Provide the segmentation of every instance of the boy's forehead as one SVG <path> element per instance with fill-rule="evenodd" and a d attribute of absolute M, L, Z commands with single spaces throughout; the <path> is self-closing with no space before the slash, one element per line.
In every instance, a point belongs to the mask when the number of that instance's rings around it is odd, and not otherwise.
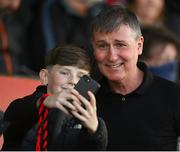
<path fill-rule="evenodd" d="M 56 64 L 58 65 L 54 65 L 54 68 L 58 70 L 65 70 L 71 72 L 77 72 L 82 73 L 86 73 L 86 74 L 90 72 L 84 69 L 80 68 L 79 68 L 76 66 L 68 66 L 60 65 Z"/>

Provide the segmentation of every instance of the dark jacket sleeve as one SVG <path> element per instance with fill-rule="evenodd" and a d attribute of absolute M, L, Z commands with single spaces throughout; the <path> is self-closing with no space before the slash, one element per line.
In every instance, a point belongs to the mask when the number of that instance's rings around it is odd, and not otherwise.
<path fill-rule="evenodd" d="M 49 109 L 48 120 L 48 150 L 63 150 L 63 144 L 62 146 L 63 140 L 58 136 L 61 136 L 62 128 L 62 126 L 66 117 L 65 113 L 57 109 Z M 36 147 L 36 143 L 38 127 L 38 124 L 37 124 L 32 128 L 30 129 L 24 137 L 22 141 L 21 147 L 20 151 L 21 150 L 35 151 Z M 57 146 L 56 144 L 57 142 Z"/>
<path fill-rule="evenodd" d="M 24 137 L 21 143 L 21 146 L 19 150 L 26 151 L 35 151 L 36 149 L 37 132 L 38 130 L 38 124 L 35 124 L 35 126 L 29 130 L 25 136 Z"/>
<path fill-rule="evenodd" d="M 94 150 L 92 151 L 106 150 L 106 149 L 108 142 L 108 134 L 106 126 L 104 121 L 102 120 L 104 119 L 98 118 L 99 123 L 97 131 L 93 134 L 90 133 L 86 130 L 88 129 L 83 128 L 82 133 L 81 131 L 79 143 L 80 150 Z"/>

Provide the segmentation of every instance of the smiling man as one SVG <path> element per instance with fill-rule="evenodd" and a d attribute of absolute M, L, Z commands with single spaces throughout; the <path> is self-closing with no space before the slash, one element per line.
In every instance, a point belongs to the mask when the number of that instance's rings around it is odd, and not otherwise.
<path fill-rule="evenodd" d="M 96 95 L 98 114 L 105 120 L 108 131 L 108 146 L 107 150 L 176 150 L 177 144 L 177 138 L 180 134 L 180 88 L 174 83 L 153 75 L 147 68 L 147 66 L 143 63 L 138 62 L 138 56 L 142 54 L 144 39 L 141 34 L 141 30 L 136 16 L 128 10 L 119 6 L 114 6 L 102 11 L 95 19 L 92 25 L 92 42 L 94 50 L 94 54 L 100 71 L 103 76 L 100 81 L 101 87 L 99 91 Z"/>

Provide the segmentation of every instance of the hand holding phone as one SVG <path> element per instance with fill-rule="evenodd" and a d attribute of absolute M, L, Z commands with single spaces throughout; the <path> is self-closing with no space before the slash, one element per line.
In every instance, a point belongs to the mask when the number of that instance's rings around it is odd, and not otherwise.
<path fill-rule="evenodd" d="M 100 84 L 93 79 L 89 76 L 88 75 L 84 75 L 84 77 L 83 75 L 75 86 L 75 89 L 83 96 L 88 100 L 89 100 L 89 94 L 88 96 L 87 92 L 90 91 L 95 94 L 98 90 L 100 88 Z"/>
<path fill-rule="evenodd" d="M 83 75 L 85 76 L 81 77 L 77 84 L 76 84 L 74 89 L 78 91 L 79 93 L 80 94 L 85 97 L 88 101 L 83 100 L 82 101 L 82 105 L 80 106 L 76 106 L 77 110 L 78 111 L 71 111 L 71 113 L 76 119 L 76 121 L 82 123 L 89 131 L 93 133 L 97 130 L 98 122 L 96 106 L 96 100 L 92 100 L 90 104 L 87 104 L 87 102 L 90 101 L 90 97 L 88 93 L 88 91 L 91 91 L 94 95 L 97 92 L 100 87 L 100 84 L 94 80 L 89 76 L 87 75 Z M 81 109 L 82 107 L 83 109 L 83 110 Z M 88 118 L 87 116 L 88 114 Z"/>

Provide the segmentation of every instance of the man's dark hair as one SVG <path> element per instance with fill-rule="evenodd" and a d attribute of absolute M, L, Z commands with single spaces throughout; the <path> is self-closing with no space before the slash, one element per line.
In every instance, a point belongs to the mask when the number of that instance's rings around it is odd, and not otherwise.
<path fill-rule="evenodd" d="M 93 38 L 94 31 L 95 32 L 101 32 L 110 33 L 116 30 L 118 30 L 121 25 L 128 25 L 135 33 L 137 38 L 141 36 L 141 32 L 140 25 L 137 18 L 135 14 L 126 8 L 122 6 L 116 5 L 109 7 L 101 11 L 95 18 L 92 23 L 92 27 L 91 31 L 92 37 Z"/>

